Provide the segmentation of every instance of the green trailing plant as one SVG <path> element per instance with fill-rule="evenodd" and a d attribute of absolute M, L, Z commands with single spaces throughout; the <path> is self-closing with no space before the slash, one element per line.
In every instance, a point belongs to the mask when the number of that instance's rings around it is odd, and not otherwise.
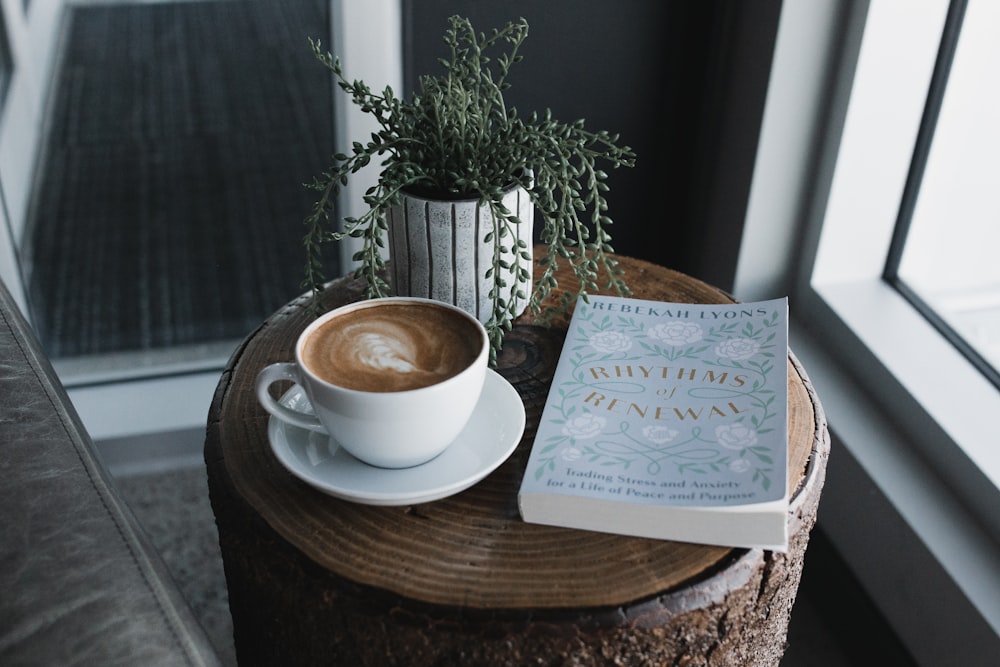
<path fill-rule="evenodd" d="M 549 111 L 524 117 L 504 101 L 512 66 L 521 61 L 520 49 L 529 31 L 523 18 L 489 34 L 477 33 L 468 19 L 454 16 L 444 36 L 449 56 L 440 60 L 445 73 L 419 78 L 419 91 L 408 100 L 398 97 L 390 87 L 375 93 L 362 81 L 346 79 L 341 63 L 315 41 L 309 40 L 315 55 L 333 74 L 338 85 L 358 108 L 374 117 L 379 127 L 367 143 L 354 142 L 349 153 L 336 153 L 332 166 L 308 186 L 320 193 L 305 221 L 307 231 L 304 240 L 307 257 L 304 286 L 320 294 L 325 280 L 321 252 L 324 243 L 351 238 L 362 239 L 361 249 L 352 257 L 359 265 L 354 275 L 367 281 L 367 298 L 386 296 L 390 289 L 383 276 L 387 209 L 399 203 L 403 190 L 443 198 L 478 198 L 480 205 L 491 207 L 494 224 L 484 240 L 494 247 L 494 261 L 485 274 L 492 282 L 492 316 L 487 323 L 494 359 L 516 313 L 516 300 L 527 300 L 530 311 L 545 318 L 568 310 L 579 296 L 597 291 L 599 280 L 622 296 L 630 293 L 610 243 L 606 167 L 632 166 L 636 157 L 630 147 L 618 145 L 619 135 L 586 130 L 582 119 L 569 124 L 554 119 Z M 532 277 L 527 245 L 515 232 L 520 220 L 501 203 L 503 192 L 516 184 L 525 188 L 541 220 L 540 238 L 545 250 L 538 259 L 540 271 L 530 296 L 524 292 Z M 349 177 L 375 160 L 382 162 L 377 183 L 363 196 L 368 209 L 359 217 L 346 217 L 341 230 L 331 221 L 336 199 Z M 563 261 L 570 265 L 578 284 L 547 303 L 548 297 L 559 288 L 555 274 Z M 502 297 L 510 270 L 517 283 L 515 299 Z"/>

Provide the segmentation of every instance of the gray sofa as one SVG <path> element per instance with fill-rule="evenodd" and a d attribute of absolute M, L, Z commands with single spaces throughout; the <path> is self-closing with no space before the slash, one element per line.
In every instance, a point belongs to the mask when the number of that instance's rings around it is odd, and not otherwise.
<path fill-rule="evenodd" d="M 31 330 L 4 285 L 0 281 L 0 665 L 95 666 L 220 665 L 218 658 L 155 550 L 118 492 Z"/>

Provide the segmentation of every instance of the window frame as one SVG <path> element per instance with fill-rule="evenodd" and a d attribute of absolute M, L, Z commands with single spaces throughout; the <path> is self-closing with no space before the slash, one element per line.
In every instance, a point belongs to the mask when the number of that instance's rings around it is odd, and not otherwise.
<path fill-rule="evenodd" d="M 989 417 L 1000 409 L 997 390 L 882 278 L 948 4 L 946 0 L 911 5 L 902 0 L 784 3 L 734 291 L 745 300 L 785 293 L 791 296 L 791 345 L 812 378 L 828 416 L 834 444 L 818 522 L 918 661 L 927 664 L 980 664 L 1000 647 L 1000 531 L 995 509 L 1000 501 L 1000 474 Z M 879 71 L 874 40 L 891 39 L 890 55 L 906 65 L 907 77 L 899 68 Z M 989 402 L 974 410 L 968 396 L 981 389 Z M 959 379 L 942 379 L 944 366 Z"/>
<path fill-rule="evenodd" d="M 969 0 L 950 0 L 942 33 L 941 46 L 938 52 L 921 121 L 893 235 L 883 273 L 883 279 L 902 295 L 956 348 L 996 387 L 1000 390 L 1000 371 L 982 356 L 976 347 L 954 328 L 946 315 L 925 299 L 921 291 L 910 285 L 900 272 L 918 200 L 924 181 L 924 176 L 937 130 L 939 117 L 948 88 L 956 52 L 958 48 Z"/>

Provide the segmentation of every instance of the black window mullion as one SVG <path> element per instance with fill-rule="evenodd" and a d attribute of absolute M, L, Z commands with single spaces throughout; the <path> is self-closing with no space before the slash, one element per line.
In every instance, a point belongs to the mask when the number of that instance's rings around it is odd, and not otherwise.
<path fill-rule="evenodd" d="M 923 114 L 899 209 L 892 239 L 882 277 L 898 288 L 900 281 L 898 271 L 924 174 L 959 39 L 968 0 L 952 0 L 949 7 L 938 54 L 933 71 Z"/>

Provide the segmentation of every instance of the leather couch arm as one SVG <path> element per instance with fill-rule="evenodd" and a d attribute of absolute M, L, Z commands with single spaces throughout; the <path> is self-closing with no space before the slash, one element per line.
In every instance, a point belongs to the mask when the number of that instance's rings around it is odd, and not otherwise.
<path fill-rule="evenodd" d="M 0 281 L 0 665 L 220 665 L 219 660 L 164 565 L 125 502 L 119 496 L 88 435 L 31 330 L 4 285 Z"/>

